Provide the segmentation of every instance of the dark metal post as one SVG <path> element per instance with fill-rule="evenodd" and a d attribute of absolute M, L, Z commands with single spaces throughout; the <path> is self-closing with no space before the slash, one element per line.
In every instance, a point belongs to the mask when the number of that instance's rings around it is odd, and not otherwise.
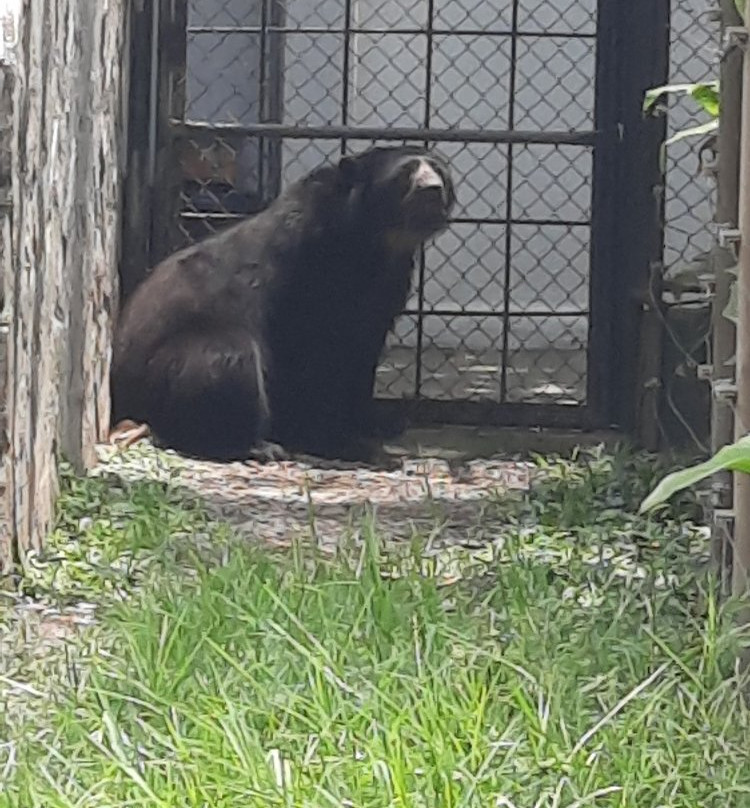
<path fill-rule="evenodd" d="M 128 65 L 129 69 L 129 91 L 127 117 L 127 141 L 125 159 L 125 177 L 123 191 L 123 222 L 120 279 L 121 295 L 124 300 L 131 293 L 144 277 L 149 264 L 151 205 L 149 168 L 152 157 L 149 134 L 150 128 L 152 61 L 152 45 L 154 0 L 144 0 L 139 4 L 130 4 Z"/>
<path fill-rule="evenodd" d="M 621 219 L 621 201 L 612 190 L 619 188 L 618 159 L 625 153 L 618 128 L 621 122 L 622 102 L 618 92 L 621 82 L 620 65 L 626 63 L 620 22 L 621 10 L 619 0 L 599 0 L 597 19 L 595 126 L 597 140 L 593 151 L 592 214 L 590 244 L 589 364 L 587 375 L 587 402 L 590 409 L 589 428 L 605 428 L 616 421 L 614 413 L 619 395 L 615 388 L 621 368 L 612 363 L 612 340 L 617 331 L 615 293 L 620 284 L 620 254 L 616 243 Z"/>
<path fill-rule="evenodd" d="M 507 397 L 507 369 L 509 357 L 511 289 L 513 244 L 513 228 L 512 224 L 513 214 L 514 166 L 514 145 L 510 142 L 507 147 L 506 156 L 507 171 L 506 175 L 505 214 L 505 234 L 504 249 L 505 255 L 503 285 L 503 322 L 502 355 L 500 387 L 500 401 L 505 404 Z M 519 0 L 513 0 L 512 7 L 510 71 L 509 84 L 508 126 L 511 131 L 515 128 L 516 107 L 515 101 L 518 72 L 518 39 Z"/>
<path fill-rule="evenodd" d="M 169 124 L 172 118 L 184 119 L 185 109 L 187 51 L 187 3 L 168 0 L 156 0 L 159 8 L 158 31 L 158 64 L 156 157 L 153 193 L 153 208 L 150 257 L 152 266 L 173 251 L 178 244 L 177 231 L 178 227 L 177 214 L 181 199 L 181 175 L 177 142 L 178 130 Z"/>
<path fill-rule="evenodd" d="M 617 197 L 612 203 L 614 221 L 610 254 L 612 262 L 608 268 L 597 267 L 596 272 L 606 272 L 593 285 L 606 284 L 609 288 L 609 306 L 600 310 L 598 317 L 608 316 L 612 322 L 608 362 L 618 371 L 611 376 L 611 422 L 637 436 L 642 444 L 654 449 L 657 437 L 658 385 L 660 365 L 661 318 L 657 309 L 663 247 L 664 219 L 663 213 L 664 179 L 659 160 L 660 149 L 666 136 L 666 121 L 662 118 L 645 119 L 642 113 L 644 94 L 650 88 L 666 83 L 669 72 L 670 0 L 633 0 L 627 3 L 615 3 L 616 9 L 605 6 L 618 30 L 618 52 L 622 56 L 612 92 L 616 94 L 619 110 L 617 159 L 606 186 Z"/>
<path fill-rule="evenodd" d="M 614 301 L 613 316 L 618 325 L 613 361 L 622 367 L 620 394 L 619 423 L 637 436 L 639 443 L 646 449 L 658 448 L 658 411 L 660 396 L 662 322 L 661 301 L 661 284 L 664 238 L 664 174 L 659 157 L 666 134 L 666 119 L 645 119 L 642 113 L 644 94 L 650 88 L 666 83 L 669 77 L 670 29 L 670 0 L 638 0 L 621 4 L 621 25 L 624 52 L 630 55 L 623 78 L 622 128 L 624 157 L 620 164 L 621 178 L 613 187 L 619 188 L 621 225 L 619 245 L 622 277 Z"/>

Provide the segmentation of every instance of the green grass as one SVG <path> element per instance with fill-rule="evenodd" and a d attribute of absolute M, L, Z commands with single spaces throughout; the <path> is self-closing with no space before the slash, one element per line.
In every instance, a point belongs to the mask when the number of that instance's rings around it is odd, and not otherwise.
<path fill-rule="evenodd" d="M 418 541 L 398 555 L 384 553 L 374 517 L 362 524 L 363 546 L 347 548 L 333 562 L 299 546 L 287 557 L 244 547 L 207 523 L 197 508 L 184 508 L 169 489 L 147 485 L 115 491 L 105 483 L 70 481 L 64 496 L 53 556 L 38 568 L 59 565 L 66 598 L 73 590 L 98 595 L 105 607 L 92 661 L 63 684 L 47 716 L 7 727 L 12 743 L 0 749 L 0 808 L 205 808 L 280 806 L 570 808 L 720 808 L 750 806 L 750 719 L 731 667 L 740 639 L 695 560 L 705 549 L 705 535 L 673 510 L 657 521 L 633 515 L 656 470 L 639 460 L 593 454 L 572 463 L 539 461 L 546 474 L 530 496 L 497 498 L 486 505 L 505 514 L 508 528 L 484 549 L 427 553 Z M 32 580 L 39 591 L 54 592 L 53 576 L 39 574 Z M 85 519 L 81 546 L 69 541 Z M 453 585 L 442 584 L 445 571 L 459 572 Z M 189 536 L 199 535 L 198 552 L 189 548 Z"/>

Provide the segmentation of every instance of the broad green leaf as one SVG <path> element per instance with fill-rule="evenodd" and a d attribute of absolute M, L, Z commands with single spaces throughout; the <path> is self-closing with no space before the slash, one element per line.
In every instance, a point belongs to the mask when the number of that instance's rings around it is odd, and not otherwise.
<path fill-rule="evenodd" d="M 750 434 L 733 444 L 723 448 L 707 461 L 698 465 L 672 473 L 663 478 L 656 487 L 643 502 L 640 507 L 640 513 L 644 513 L 664 503 L 676 493 L 687 488 L 719 471 L 736 471 L 750 474 Z"/>
<path fill-rule="evenodd" d="M 739 14 L 745 19 L 746 0 L 735 0 L 735 5 L 737 9 Z"/>
<path fill-rule="evenodd" d="M 720 99 L 718 82 L 697 84 L 690 95 L 699 103 L 703 110 L 713 118 L 718 118 L 720 113 Z"/>
<path fill-rule="evenodd" d="M 647 90 L 644 97 L 643 108 L 644 113 L 650 112 L 663 97 L 671 94 L 684 95 L 689 95 L 700 104 L 704 110 L 713 115 L 712 108 L 716 109 L 715 115 L 718 116 L 719 106 L 719 81 L 698 83 L 688 83 L 664 85 Z"/>

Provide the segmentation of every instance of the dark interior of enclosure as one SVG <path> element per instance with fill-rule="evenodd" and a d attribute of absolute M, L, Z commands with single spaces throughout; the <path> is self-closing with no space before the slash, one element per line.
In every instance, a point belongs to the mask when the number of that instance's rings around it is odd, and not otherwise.
<path fill-rule="evenodd" d="M 401 403 L 424 421 L 592 427 L 616 422 L 618 387 L 624 391 L 637 358 L 622 354 L 636 302 L 618 303 L 624 281 L 611 281 L 622 268 L 618 251 L 629 231 L 617 224 L 618 211 L 611 200 L 641 143 L 615 153 L 616 127 L 622 124 L 622 96 L 635 88 L 620 84 L 611 34 L 617 9 L 614 0 L 326 0 L 190 0 L 184 8 L 159 0 L 151 20 L 140 20 L 145 34 L 152 24 L 158 75 L 148 117 L 153 193 L 150 203 L 149 263 L 266 206 L 284 185 L 324 162 L 377 143 L 418 142 L 439 150 L 451 161 L 459 196 L 451 228 L 418 256 L 414 292 L 387 345 L 378 375 L 377 397 Z M 629 29 L 647 50 L 652 44 L 633 22 L 620 27 L 620 38 L 627 45 Z M 657 242 L 645 238 L 636 262 Z M 645 69 L 659 72 L 656 56 Z"/>

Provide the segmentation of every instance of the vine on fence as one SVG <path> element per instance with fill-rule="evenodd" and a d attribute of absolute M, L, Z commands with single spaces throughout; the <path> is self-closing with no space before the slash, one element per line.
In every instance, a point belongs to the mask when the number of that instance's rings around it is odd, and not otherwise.
<path fill-rule="evenodd" d="M 702 136 L 708 139 L 703 141 L 701 151 L 707 148 L 708 141 L 713 141 L 720 124 L 720 85 L 718 80 L 699 83 L 666 85 L 648 90 L 645 96 L 643 108 L 646 114 L 658 114 L 664 110 L 666 98 L 671 94 L 691 97 L 705 114 L 709 115 L 709 120 L 698 125 L 677 132 L 664 142 L 662 149 L 662 162 L 667 147 L 676 142 L 689 138 Z M 735 280 L 730 287 L 730 294 L 728 303 L 722 314 L 736 325 L 737 321 L 737 289 Z M 725 270 L 729 275 L 737 276 L 737 266 Z M 738 7 L 740 0 L 736 0 Z"/>
<path fill-rule="evenodd" d="M 650 89 L 646 92 L 643 107 L 644 113 L 652 115 L 662 113 L 665 109 L 665 102 L 670 95 L 677 95 L 690 96 L 709 117 L 709 121 L 677 132 L 663 143 L 663 152 L 670 145 L 686 138 L 711 135 L 718 130 L 720 109 L 719 81 L 698 83 L 666 85 Z"/>
<path fill-rule="evenodd" d="M 663 478 L 641 505 L 641 512 L 649 511 L 663 504 L 676 493 L 694 485 L 718 472 L 725 471 L 750 474 L 750 434 L 732 444 L 724 447 L 706 462 L 674 472 Z M 718 80 L 705 83 L 666 85 L 648 90 L 645 96 L 643 108 L 646 114 L 655 114 L 664 110 L 666 100 L 670 94 L 689 95 L 708 116 L 709 120 L 696 126 L 678 132 L 664 143 L 664 149 L 674 142 L 692 137 L 714 137 L 720 125 L 720 86 Z M 737 324 L 737 280 L 730 286 L 730 298 L 722 314 L 733 323 Z M 736 8 L 744 20 L 746 0 L 735 0 Z M 737 277 L 737 266 L 725 271 Z"/>

